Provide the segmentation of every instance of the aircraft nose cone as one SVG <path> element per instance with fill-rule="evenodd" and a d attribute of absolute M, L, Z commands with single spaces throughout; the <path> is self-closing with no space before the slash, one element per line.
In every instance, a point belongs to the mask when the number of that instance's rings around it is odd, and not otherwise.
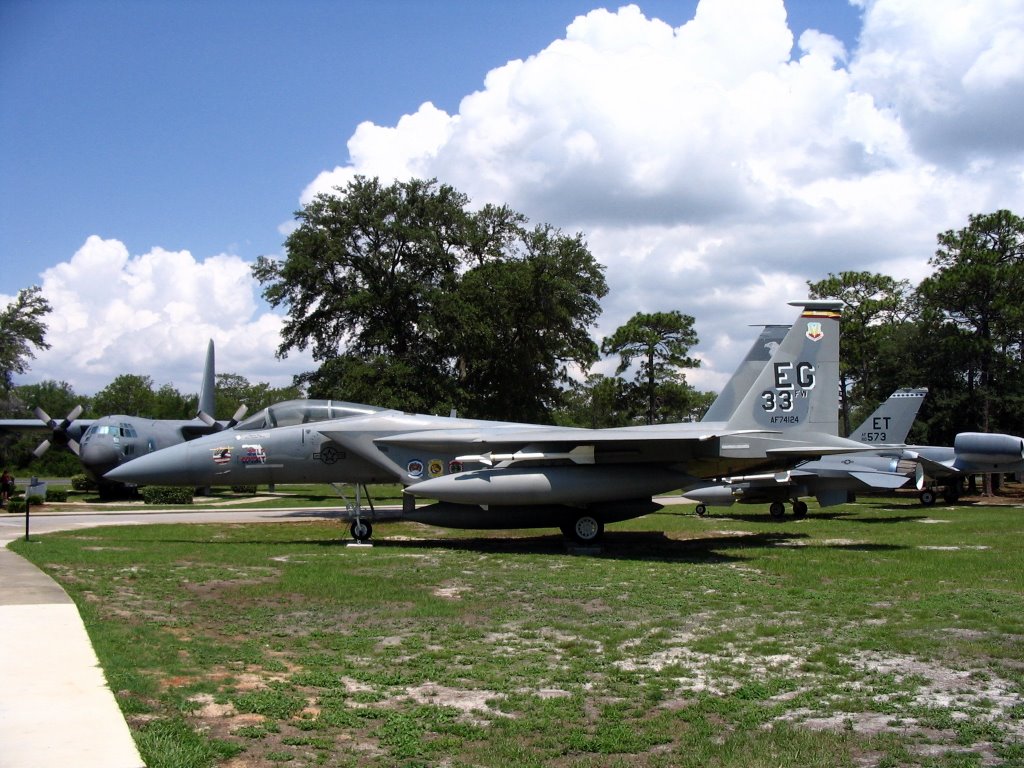
<path fill-rule="evenodd" d="M 104 474 L 105 479 L 123 483 L 143 485 L 190 485 L 192 481 L 188 460 L 188 445 L 182 444 L 131 459 Z"/>
<path fill-rule="evenodd" d="M 124 457 L 118 447 L 109 442 L 99 442 L 92 440 L 80 448 L 79 460 L 86 470 L 97 478 L 103 477 L 110 471 L 117 467 Z"/>

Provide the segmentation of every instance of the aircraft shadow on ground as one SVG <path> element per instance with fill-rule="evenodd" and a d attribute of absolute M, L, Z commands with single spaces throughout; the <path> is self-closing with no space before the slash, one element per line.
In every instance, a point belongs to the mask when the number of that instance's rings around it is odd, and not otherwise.
<path fill-rule="evenodd" d="M 812 511 L 804 519 L 809 521 L 822 520 L 829 520 L 861 524 L 888 524 L 912 522 L 927 519 L 928 515 L 890 515 L 865 518 L 864 513 L 885 512 L 906 512 L 908 507 L 879 506 L 871 510 L 826 512 Z M 761 524 L 777 526 L 799 521 L 790 515 L 780 518 L 773 518 L 766 512 L 752 512 L 750 513 L 724 513 L 718 514 L 710 513 L 703 519 L 741 522 L 751 524 Z"/>
<path fill-rule="evenodd" d="M 797 546 L 791 542 L 807 538 L 805 534 L 771 532 L 734 535 L 717 535 L 679 539 L 661 532 L 635 531 L 607 531 L 599 545 L 578 545 L 568 542 L 559 534 L 519 537 L 499 536 L 435 537 L 388 539 L 385 528 L 372 543 L 375 548 L 445 549 L 483 554 L 521 554 L 561 556 L 570 555 L 621 560 L 705 563 L 709 564 L 743 562 L 748 558 L 724 550 L 751 549 L 765 549 L 777 546 Z M 313 542 L 328 547 L 346 547 L 351 540 L 340 539 Z"/>

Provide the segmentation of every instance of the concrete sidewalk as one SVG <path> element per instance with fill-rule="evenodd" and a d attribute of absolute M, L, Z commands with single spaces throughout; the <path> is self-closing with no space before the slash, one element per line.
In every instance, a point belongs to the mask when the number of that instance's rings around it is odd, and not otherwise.
<path fill-rule="evenodd" d="M 6 548 L 10 537 L 0 538 L 0 768 L 145 768 L 133 738 L 103 674 L 76 607 L 58 584 L 23 558 Z"/>

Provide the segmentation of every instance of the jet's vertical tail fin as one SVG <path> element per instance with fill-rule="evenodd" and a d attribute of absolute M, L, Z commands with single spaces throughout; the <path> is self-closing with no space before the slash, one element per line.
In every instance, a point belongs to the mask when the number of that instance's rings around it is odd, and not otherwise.
<path fill-rule="evenodd" d="M 199 397 L 198 413 L 215 417 L 215 361 L 214 342 L 211 338 L 209 342 L 206 357 L 202 382 Z"/>
<path fill-rule="evenodd" d="M 732 430 L 766 430 L 782 432 L 813 432 L 838 435 L 839 387 L 839 331 L 842 303 L 834 300 L 803 300 L 789 303 L 803 308 L 801 314 L 743 398 L 726 425 Z"/>
<path fill-rule="evenodd" d="M 902 444 L 906 441 L 928 389 L 900 389 L 896 391 L 873 412 L 849 437 L 863 443 Z"/>
<path fill-rule="evenodd" d="M 729 419 L 742 399 L 784 338 L 790 326 L 786 325 L 765 325 L 745 357 L 700 422 L 723 422 Z"/>

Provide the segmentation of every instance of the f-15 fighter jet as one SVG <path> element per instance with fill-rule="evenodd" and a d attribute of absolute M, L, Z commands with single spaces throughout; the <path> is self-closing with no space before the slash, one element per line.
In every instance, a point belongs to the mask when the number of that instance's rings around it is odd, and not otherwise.
<path fill-rule="evenodd" d="M 585 542 L 599 539 L 606 524 L 646 514 L 659 508 L 651 497 L 707 479 L 752 472 L 785 469 L 809 458 L 864 449 L 861 444 L 838 437 L 838 369 L 840 302 L 800 300 L 801 315 L 726 421 L 603 429 L 582 429 L 411 414 L 349 403 L 294 401 L 266 409 L 231 429 L 142 457 L 108 474 L 108 478 L 124 482 L 204 486 L 298 482 L 401 483 L 407 488 L 401 517 L 451 527 L 478 528 L 560 527 L 566 535 Z M 352 533 L 358 539 L 370 536 L 370 515 L 356 505 Z M 416 498 L 441 502 L 417 508 Z"/>

